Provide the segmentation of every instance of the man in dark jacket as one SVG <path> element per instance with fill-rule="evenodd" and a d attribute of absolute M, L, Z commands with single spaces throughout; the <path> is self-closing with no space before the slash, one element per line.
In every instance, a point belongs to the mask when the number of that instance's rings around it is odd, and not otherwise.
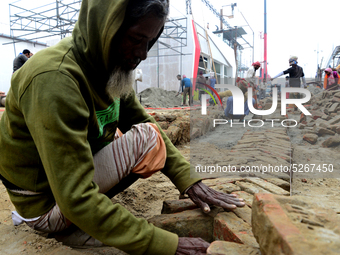
<path fill-rule="evenodd" d="M 153 226 L 143 219 L 137 219 L 120 204 L 113 204 L 110 198 L 139 178 L 145 178 L 160 170 L 173 182 L 182 194 L 187 193 L 192 200 L 206 212 L 210 211 L 209 204 L 231 209 L 245 204 L 234 196 L 214 191 L 203 184 L 190 165 L 173 145 L 153 118 L 147 114 L 134 94 L 132 72 L 142 60 L 146 59 L 148 51 L 161 34 L 169 9 L 169 0 L 83 0 L 78 20 L 71 37 L 63 39 L 56 45 L 40 51 L 17 72 L 12 75 L 11 87 L 6 100 L 6 109 L 0 121 L 0 176 L 16 209 L 12 216 L 13 222 L 18 225 L 24 222 L 35 230 L 53 233 L 78 226 L 75 231 L 55 236 L 68 245 L 99 245 L 104 244 L 116 247 L 130 254 L 204 254 L 209 244 L 201 239 L 180 237 L 172 233 Z"/>
<path fill-rule="evenodd" d="M 289 86 L 291 87 L 295 87 L 299 88 L 302 87 L 306 87 L 306 82 L 303 70 L 304 69 L 296 64 L 298 63 L 297 61 L 298 57 L 294 56 L 291 56 L 289 60 L 289 65 L 292 66 L 288 69 L 282 72 L 281 72 L 272 78 L 271 81 L 283 75 L 288 74 L 289 74 Z M 290 98 L 300 98 L 300 94 L 298 93 L 290 93 Z M 301 85 L 301 80 L 300 80 L 301 78 L 303 82 Z"/>
<path fill-rule="evenodd" d="M 18 55 L 13 61 L 13 73 L 24 65 L 27 60 L 33 55 L 28 49 L 24 49 L 23 52 Z"/>

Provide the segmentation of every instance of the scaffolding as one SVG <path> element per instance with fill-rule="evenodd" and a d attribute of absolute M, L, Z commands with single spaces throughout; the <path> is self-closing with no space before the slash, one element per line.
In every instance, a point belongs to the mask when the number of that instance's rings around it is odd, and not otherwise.
<path fill-rule="evenodd" d="M 336 68 L 340 63 L 340 46 L 336 46 L 336 47 L 333 51 L 326 66 L 327 69 L 327 67 Z"/>
<path fill-rule="evenodd" d="M 45 5 L 30 9 L 27 9 L 17 5 L 9 4 L 10 28 L 11 37 L 13 38 L 13 44 L 27 40 L 33 41 L 38 39 L 50 37 L 59 36 L 61 39 L 70 35 L 78 18 L 81 2 L 81 0 L 56 0 L 56 1 Z"/>

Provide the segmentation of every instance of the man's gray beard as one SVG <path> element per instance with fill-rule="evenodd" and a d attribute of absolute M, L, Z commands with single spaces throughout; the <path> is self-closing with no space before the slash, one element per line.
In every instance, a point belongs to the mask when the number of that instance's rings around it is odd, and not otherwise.
<path fill-rule="evenodd" d="M 122 98 L 126 97 L 132 93 L 133 89 L 133 84 L 134 80 L 133 71 L 125 71 L 120 68 L 121 67 L 115 67 L 113 71 L 106 86 L 106 92 L 111 99 Z"/>

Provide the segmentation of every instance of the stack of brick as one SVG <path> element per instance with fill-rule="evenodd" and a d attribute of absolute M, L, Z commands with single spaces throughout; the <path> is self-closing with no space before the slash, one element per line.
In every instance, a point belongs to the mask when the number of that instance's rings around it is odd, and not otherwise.
<path fill-rule="evenodd" d="M 309 116 L 301 115 L 299 127 L 301 129 L 303 129 L 303 139 L 311 144 L 316 144 L 319 137 L 324 136 L 329 138 L 322 142 L 322 147 L 332 147 L 340 145 L 340 91 L 325 91 L 316 95 L 311 101 L 310 112 L 313 115 Z"/>
<path fill-rule="evenodd" d="M 204 183 L 215 190 L 224 192 L 230 194 L 235 194 L 239 197 L 244 199 L 246 206 L 229 212 L 225 212 L 220 208 L 213 208 L 209 214 L 205 214 L 189 199 L 170 201 L 164 201 L 163 205 L 162 214 L 149 219 L 149 222 L 157 226 L 177 234 L 181 237 L 200 237 L 209 242 L 213 242 L 210 247 L 207 254 L 260 254 L 259 246 L 252 232 L 251 223 L 253 198 L 255 193 L 261 192 L 268 193 L 273 193 L 283 195 L 289 195 L 289 183 L 277 178 L 270 176 L 265 178 L 223 178 L 202 180 Z M 284 189 L 275 185 L 279 183 Z"/>
<path fill-rule="evenodd" d="M 167 110 L 146 110 L 155 119 L 171 141 L 175 145 L 179 145 L 189 143 L 190 139 L 194 139 L 203 135 L 209 132 L 214 129 L 213 124 L 213 119 L 217 119 L 221 117 L 221 113 L 217 111 L 213 112 L 208 112 L 208 115 L 203 116 L 198 108 L 198 110 L 175 110 L 171 111 Z"/>
<path fill-rule="evenodd" d="M 207 166 L 211 165 L 213 161 L 220 166 L 230 166 L 237 172 L 211 172 L 207 174 L 212 177 L 224 177 L 226 174 L 234 176 L 256 176 L 265 174 L 274 176 L 286 180 L 290 179 L 288 171 L 292 160 L 291 156 L 293 152 L 289 136 L 286 133 L 286 128 L 273 128 L 255 132 L 249 131 L 245 132 L 237 144 L 230 149 L 216 148 L 219 153 L 209 153 L 207 156 L 207 152 L 204 148 L 200 149 L 195 148 L 195 152 L 191 159 L 191 163 L 196 166 L 198 165 Z"/>

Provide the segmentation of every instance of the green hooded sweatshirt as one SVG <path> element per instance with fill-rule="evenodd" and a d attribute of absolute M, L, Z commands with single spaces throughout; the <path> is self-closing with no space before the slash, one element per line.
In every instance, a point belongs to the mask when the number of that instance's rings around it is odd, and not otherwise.
<path fill-rule="evenodd" d="M 13 74 L 11 87 L 6 100 L 6 110 L 3 115 L 0 124 L 0 173 L 6 180 L 22 189 L 39 193 L 40 194 L 27 196 L 8 191 L 10 198 L 19 214 L 25 218 L 32 218 L 45 214 L 57 203 L 66 218 L 90 235 L 108 245 L 116 247 L 130 254 L 175 254 L 178 242 L 176 235 L 153 226 L 143 219 L 137 219 L 121 205 L 115 204 L 106 196 L 98 192 L 98 186 L 93 181 L 94 171 L 93 154 L 112 141 L 117 127 L 125 134 L 133 124 L 156 121 L 145 112 L 134 94 L 126 98 L 112 102 L 105 94 L 105 88 L 109 75 L 110 57 L 114 56 L 110 47 L 115 39 L 115 35 L 123 21 L 128 0 L 83 0 L 78 21 L 71 37 L 64 39 L 55 46 L 39 51 L 23 67 Z M 182 194 L 186 188 L 200 180 L 190 176 L 190 165 L 181 155 L 161 130 L 167 149 L 167 159 L 163 173 L 171 179 Z"/>

